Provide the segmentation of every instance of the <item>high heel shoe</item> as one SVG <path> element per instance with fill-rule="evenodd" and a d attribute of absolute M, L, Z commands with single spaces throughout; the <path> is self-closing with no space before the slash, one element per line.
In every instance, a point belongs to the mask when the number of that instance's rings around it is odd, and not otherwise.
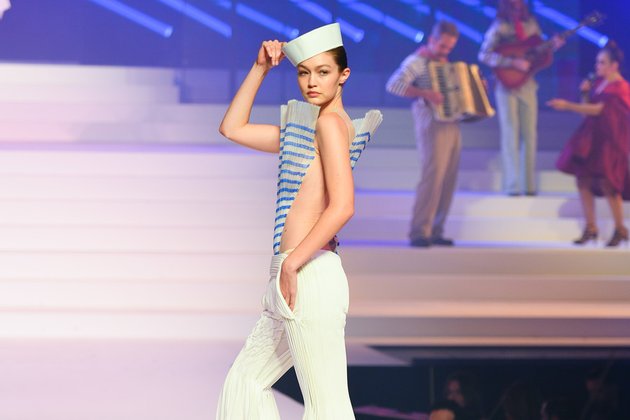
<path fill-rule="evenodd" d="M 583 245 L 591 241 L 595 242 L 596 241 L 598 236 L 598 232 L 596 228 L 587 226 L 584 230 L 581 237 L 572 242 L 576 245 Z"/>
<path fill-rule="evenodd" d="M 608 242 L 606 246 L 609 247 L 615 247 L 617 246 L 623 241 L 627 243 L 629 239 L 629 233 L 627 228 L 623 226 L 621 227 L 615 228 L 613 235 L 609 242 Z"/>

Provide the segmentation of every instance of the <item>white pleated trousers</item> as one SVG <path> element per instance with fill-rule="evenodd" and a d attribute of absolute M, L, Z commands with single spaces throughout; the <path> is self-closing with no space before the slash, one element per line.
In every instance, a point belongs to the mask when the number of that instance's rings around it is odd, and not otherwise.
<path fill-rule="evenodd" d="M 320 251 L 298 271 L 298 287 L 295 310 L 291 311 L 281 294 L 279 286 L 280 267 L 286 255 L 282 254 L 273 257 L 270 269 L 270 280 L 262 301 L 263 313 L 229 371 L 220 397 L 216 416 L 217 420 L 275 420 L 280 418 L 271 387 L 290 367 L 294 365 L 305 404 L 304 420 L 345 420 L 354 419 L 347 383 L 347 365 L 344 334 L 349 300 L 348 283 L 338 255 L 329 251 Z"/>

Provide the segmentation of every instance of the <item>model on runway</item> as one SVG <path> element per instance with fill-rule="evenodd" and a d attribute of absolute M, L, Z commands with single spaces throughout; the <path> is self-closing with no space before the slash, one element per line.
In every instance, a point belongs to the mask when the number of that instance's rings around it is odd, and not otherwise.
<path fill-rule="evenodd" d="M 290 42 L 266 41 L 262 43 L 256 61 L 232 101 L 221 124 L 220 132 L 234 142 L 257 150 L 280 154 L 273 250 L 268 287 L 263 299 L 262 315 L 228 373 L 218 405 L 217 419 L 232 420 L 276 419 L 280 417 L 270 388 L 290 367 L 294 365 L 305 404 L 304 419 L 331 420 L 355 419 L 348 392 L 344 331 L 349 298 L 347 280 L 336 250 L 336 235 L 354 213 L 354 192 L 352 169 L 382 118 L 380 112 L 370 110 L 362 120 L 352 121 L 345 112 L 342 101 L 343 87 L 350 74 L 338 24 L 330 24 L 305 34 Z M 282 107 L 281 126 L 249 123 L 249 117 L 256 94 L 267 74 L 280 64 L 285 56 L 297 67 L 297 81 L 305 102 L 292 101 Z"/>

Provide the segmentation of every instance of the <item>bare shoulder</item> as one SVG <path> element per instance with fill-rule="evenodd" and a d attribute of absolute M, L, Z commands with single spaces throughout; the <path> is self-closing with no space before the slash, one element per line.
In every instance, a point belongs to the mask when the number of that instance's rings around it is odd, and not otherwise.
<path fill-rule="evenodd" d="M 320 116 L 317 120 L 316 127 L 317 139 L 321 142 L 327 142 L 338 138 L 347 139 L 349 134 L 346 121 L 342 117 L 342 116 L 335 112 L 330 112 Z"/>

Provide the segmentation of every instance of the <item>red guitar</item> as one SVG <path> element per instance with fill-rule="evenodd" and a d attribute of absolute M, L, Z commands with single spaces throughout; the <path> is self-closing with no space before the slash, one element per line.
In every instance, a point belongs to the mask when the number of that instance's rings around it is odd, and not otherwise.
<path fill-rule="evenodd" d="M 524 40 L 503 44 L 495 48 L 494 52 L 508 57 L 525 59 L 531 63 L 529 71 L 525 72 L 512 67 L 498 67 L 493 70 L 498 80 L 506 87 L 510 89 L 514 89 L 518 88 L 524 84 L 538 71 L 549 66 L 553 60 L 552 52 L 553 40 L 551 39 L 545 41 L 538 35 L 533 35 Z M 601 22 L 604 17 L 601 13 L 594 11 L 584 18 L 576 27 L 561 33 L 558 36 L 564 40 L 575 33 L 584 26 L 593 26 Z"/>

